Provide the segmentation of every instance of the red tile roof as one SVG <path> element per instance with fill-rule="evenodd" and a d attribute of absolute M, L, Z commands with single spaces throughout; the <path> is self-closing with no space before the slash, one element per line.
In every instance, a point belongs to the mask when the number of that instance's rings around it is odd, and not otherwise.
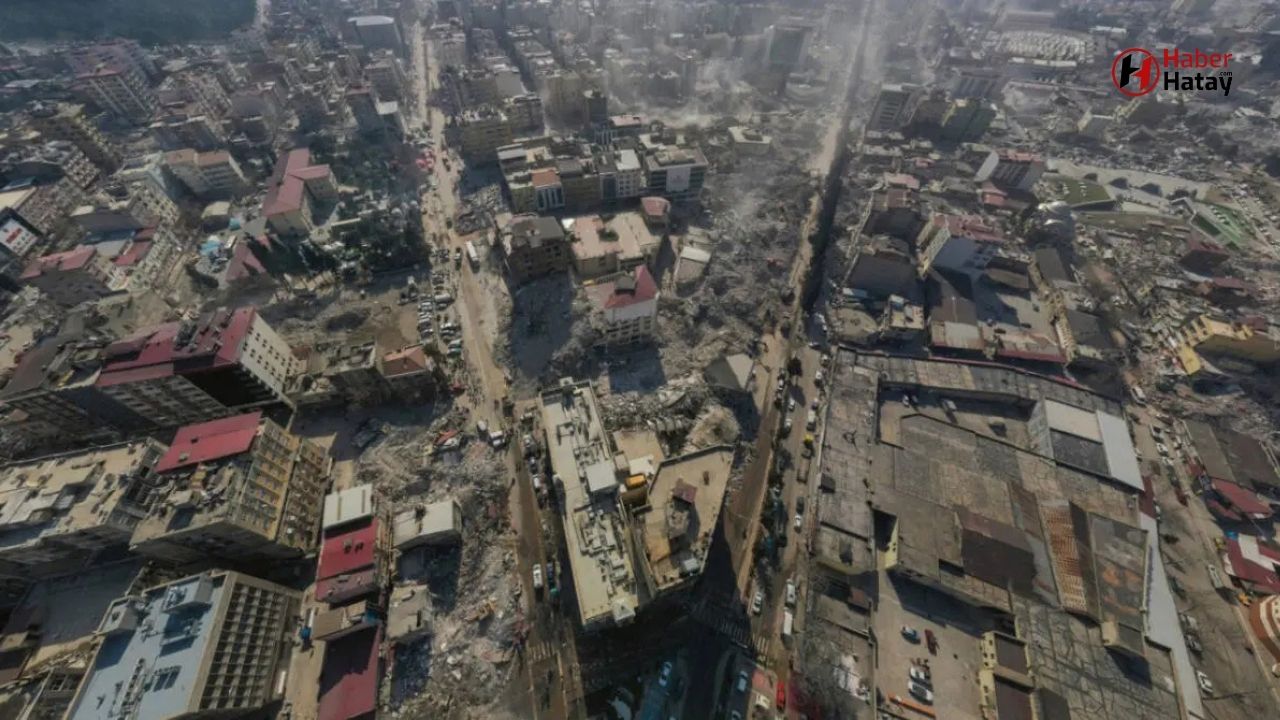
<path fill-rule="evenodd" d="M 266 269 L 249 247 L 249 239 L 236 243 L 224 277 L 228 281 L 233 281 L 248 277 L 267 273 Z"/>
<path fill-rule="evenodd" d="M 554 168 L 545 168 L 531 172 L 531 183 L 536 188 L 548 187 L 556 185 L 560 182 L 559 176 L 557 172 Z"/>
<path fill-rule="evenodd" d="M 194 325 L 183 345 L 177 346 L 183 323 L 174 322 L 146 329 L 108 345 L 103 352 L 104 364 L 96 384 L 103 387 L 173 375 L 199 372 L 233 364 L 238 361 L 243 343 L 257 311 L 249 307 L 235 310 L 218 310 Z"/>
<path fill-rule="evenodd" d="M 391 377 L 409 373 L 419 372 L 429 367 L 429 362 L 421 345 L 416 345 L 388 353 L 384 357 L 383 371 L 386 376 Z"/>
<path fill-rule="evenodd" d="M 114 264 L 123 267 L 130 267 L 137 264 L 149 254 L 153 243 L 149 241 L 141 241 L 141 242 L 134 240 L 125 251 L 115 258 Z"/>
<path fill-rule="evenodd" d="M 658 291 L 656 283 L 646 267 L 642 265 L 637 267 L 634 273 L 632 283 L 616 283 L 613 292 L 605 302 L 604 309 L 618 309 L 656 298 Z"/>
<path fill-rule="evenodd" d="M 269 188 L 263 202 L 262 210 L 264 217 L 301 210 L 306 187 L 304 181 L 323 178 L 330 174 L 329 165 L 312 165 L 310 152 L 305 148 L 298 148 L 290 151 L 277 161 L 273 174 L 268 183 Z"/>
<path fill-rule="evenodd" d="M 1272 516 L 1272 510 L 1269 504 L 1264 501 L 1255 493 L 1234 483 L 1223 480 L 1212 480 L 1211 485 L 1213 490 L 1224 500 L 1227 507 L 1255 519 L 1264 519 Z"/>
<path fill-rule="evenodd" d="M 87 245 L 80 245 L 73 249 L 40 257 L 30 263 L 21 276 L 22 279 L 30 279 L 56 272 L 65 272 L 79 269 L 87 265 L 96 253 L 95 247 Z"/>
<path fill-rule="evenodd" d="M 1280 594 L 1280 576 L 1275 572 L 1274 567 L 1266 567 L 1244 557 L 1239 540 L 1228 538 L 1226 542 L 1227 555 L 1232 575 L 1260 587 L 1265 591 L 1272 594 Z M 1258 547 L 1260 551 L 1265 549 L 1263 542 L 1258 540 Z"/>
<path fill-rule="evenodd" d="M 364 569 L 375 564 L 375 547 L 379 522 L 374 518 L 366 525 L 327 536 L 324 540 L 317 568 L 316 579 L 322 580 Z"/>
<path fill-rule="evenodd" d="M 185 426 L 179 429 L 169 449 L 156 465 L 155 472 L 161 473 L 238 455 L 248 451 L 256 438 L 262 417 L 262 411 Z"/>
<path fill-rule="evenodd" d="M 382 626 L 374 626 L 326 643 L 324 661 L 320 678 L 317 720 L 349 720 L 373 716 L 376 710 L 379 681 L 379 649 L 382 638 Z"/>

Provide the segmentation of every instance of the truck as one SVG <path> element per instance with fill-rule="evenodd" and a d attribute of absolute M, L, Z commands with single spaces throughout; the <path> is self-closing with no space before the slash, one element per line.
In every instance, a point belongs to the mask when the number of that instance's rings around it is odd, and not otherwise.
<path fill-rule="evenodd" d="M 465 245 L 468 261 L 472 270 L 478 270 L 480 265 L 480 259 L 476 247 L 472 241 L 467 241 Z"/>

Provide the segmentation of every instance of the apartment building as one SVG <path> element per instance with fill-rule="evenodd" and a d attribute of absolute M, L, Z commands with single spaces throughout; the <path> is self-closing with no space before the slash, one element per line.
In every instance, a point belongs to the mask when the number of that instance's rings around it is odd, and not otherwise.
<path fill-rule="evenodd" d="M 179 150 L 185 148 L 191 148 L 201 151 L 212 151 L 225 145 L 227 141 L 226 134 L 221 124 L 208 115 L 192 111 L 186 107 L 166 108 L 149 127 L 149 131 L 160 147 L 166 150 Z"/>
<path fill-rule="evenodd" d="M 512 125 L 506 114 L 497 108 L 488 106 L 466 111 L 460 116 L 457 122 L 461 153 L 469 162 L 481 164 L 496 162 L 496 150 L 512 142 Z"/>
<path fill-rule="evenodd" d="M 552 217 L 529 215 L 518 215 L 513 217 L 503 232 L 500 247 L 503 262 L 513 281 L 518 284 L 534 278 L 566 270 L 570 267 L 572 256 L 569 240 L 560 224 Z"/>
<path fill-rule="evenodd" d="M 156 96 L 153 91 L 132 74 L 115 70 L 103 68 L 77 77 L 79 85 L 93 102 L 119 119 L 136 125 L 147 124 L 155 113 L 158 103 Z"/>
<path fill-rule="evenodd" d="M 30 263 L 19 278 L 20 284 L 37 288 L 51 301 L 62 306 L 69 307 L 100 298 L 123 289 L 125 282 L 125 275 L 108 257 L 100 253 L 92 246 L 81 245 L 73 249 L 40 257 Z"/>
<path fill-rule="evenodd" d="M 30 579 L 45 574 L 71 571 L 99 551 L 126 545 L 140 520 L 163 498 L 169 488 L 151 475 L 165 448 L 151 438 L 137 441 L 51 455 L 0 466 L 0 575 Z"/>
<path fill-rule="evenodd" d="M 338 201 L 338 186 L 329 166 L 312 164 L 309 149 L 298 148 L 289 151 L 278 159 L 262 206 L 262 213 L 272 230 L 281 235 L 290 236 L 306 236 L 315 228 L 314 216 L 318 208 L 331 206 Z"/>
<path fill-rule="evenodd" d="M 364 66 L 364 73 L 380 99 L 400 101 L 407 98 L 408 81 L 401 62 L 391 51 L 381 51 L 372 54 L 373 60 Z"/>
<path fill-rule="evenodd" d="M 1029 192 L 1044 173 L 1047 168 L 1042 158 L 1034 153 L 1001 149 L 991 151 L 977 172 L 974 181 L 981 182 L 990 181 L 999 186 Z"/>
<path fill-rule="evenodd" d="M 185 320 L 147 328 L 108 345 L 102 352 L 103 367 L 95 383 L 105 394 L 160 426 L 174 426 L 226 415 L 237 410 L 277 404 L 292 406 L 284 391 L 299 365 L 287 343 L 259 316 L 253 307 L 231 310 L 219 309 L 195 321 Z"/>
<path fill-rule="evenodd" d="M 97 631 L 101 640 L 65 720 L 123 720 L 127 718 L 168 718 L 174 720 L 239 716 L 264 709 L 281 698 L 280 675 L 287 669 L 296 614 L 301 604 L 300 592 L 237 572 L 208 571 L 124 597 L 111 604 Z"/>
<path fill-rule="evenodd" d="M 113 172 L 123 162 L 119 148 L 105 138 L 88 118 L 82 105 L 65 103 L 38 104 L 30 112 L 30 124 L 45 137 L 71 142 L 102 172 Z"/>
<path fill-rule="evenodd" d="M 233 562 L 295 558 L 313 549 L 320 523 L 324 496 L 329 482 L 330 460 L 322 448 L 283 429 L 259 411 L 181 427 L 169 448 L 154 467 L 157 475 L 179 487 L 140 521 L 132 537 L 133 551 L 167 562 L 183 563 L 212 558 Z"/>
<path fill-rule="evenodd" d="M 645 178 L 646 194 L 661 196 L 676 203 L 697 201 L 704 183 L 708 164 L 700 149 L 678 143 L 670 144 L 655 136 L 642 136 L 641 143 L 644 152 L 641 161 Z"/>
<path fill-rule="evenodd" d="M 76 46 L 66 51 L 64 57 L 73 74 L 78 75 L 91 73 L 103 67 L 129 74 L 142 84 L 146 84 L 150 79 L 158 75 L 158 68 L 138 42 L 130 39 L 116 38 L 106 41 Z"/>
<path fill-rule="evenodd" d="M 1171 337 L 1175 356 L 1184 373 L 1190 376 L 1216 373 L 1213 359 L 1220 358 L 1242 362 L 1257 366 L 1265 366 L 1280 362 L 1280 333 L 1263 318 L 1230 319 L 1211 315 L 1199 315 L 1190 320 Z"/>
<path fill-rule="evenodd" d="M 165 166 L 194 195 L 203 200 L 231 198 L 244 194 L 251 186 L 238 165 L 227 151 L 201 152 L 190 148 L 165 153 Z"/>
<path fill-rule="evenodd" d="M 641 343 L 651 340 L 656 332 L 659 295 L 658 287 L 652 275 L 643 264 L 628 273 L 622 274 L 612 281 L 599 283 L 587 289 L 595 307 L 591 323 L 597 335 L 597 344 L 608 347 L 615 347 Z"/>
<path fill-rule="evenodd" d="M 18 214 L 39 233 L 47 236 L 55 233 L 65 222 L 72 209 L 84 202 L 86 194 L 68 177 L 64 176 L 38 181 L 32 178 L 26 178 L 0 187 L 0 211 L 10 209 Z"/>
<path fill-rule="evenodd" d="M 912 84 L 885 84 L 881 87 L 871 111 L 867 126 L 868 131 L 885 131 L 898 130 L 906 126 L 910 122 L 923 93 L 920 86 Z"/>
<path fill-rule="evenodd" d="M 916 239 L 916 246 L 919 250 L 919 272 L 922 277 L 934 268 L 962 272 L 975 272 L 983 270 L 1006 243 L 1003 235 L 977 217 L 938 213 L 934 213 L 920 231 Z"/>

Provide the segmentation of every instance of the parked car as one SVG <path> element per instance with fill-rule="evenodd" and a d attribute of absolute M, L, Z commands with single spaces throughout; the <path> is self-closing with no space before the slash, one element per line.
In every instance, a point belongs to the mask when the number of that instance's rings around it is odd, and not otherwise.
<path fill-rule="evenodd" d="M 741 670 L 739 673 L 736 686 L 736 691 L 740 693 L 745 693 L 749 683 L 749 676 L 746 670 Z"/>
<path fill-rule="evenodd" d="M 900 630 L 902 637 L 910 642 L 917 643 L 919 642 L 919 633 L 914 627 L 903 625 Z"/>
<path fill-rule="evenodd" d="M 936 637 L 932 630 L 926 629 L 925 633 L 927 646 L 931 654 L 937 654 L 938 648 L 938 642 Z"/>
<path fill-rule="evenodd" d="M 911 680 L 927 686 L 931 684 L 930 674 L 926 668 L 916 664 L 912 664 L 909 669 L 909 676 Z"/>
<path fill-rule="evenodd" d="M 794 529 L 799 532 L 803 526 L 803 516 L 797 512 L 794 517 Z"/>
<path fill-rule="evenodd" d="M 753 596 L 751 608 L 753 614 L 760 614 L 762 610 L 764 598 L 762 590 L 757 589 Z"/>
<path fill-rule="evenodd" d="M 541 566 L 533 566 L 532 573 L 533 584 L 535 591 L 541 590 L 543 586 L 543 578 Z"/>
<path fill-rule="evenodd" d="M 789 435 L 793 427 L 793 422 L 792 418 L 788 417 L 784 421 L 782 429 L 783 435 Z"/>
<path fill-rule="evenodd" d="M 788 412 L 794 412 L 796 408 L 796 403 L 795 398 L 791 397 L 793 398 L 788 398 L 787 404 L 787 408 Z"/>
<path fill-rule="evenodd" d="M 921 684 L 910 680 L 908 685 L 910 694 L 922 703 L 929 704 L 933 704 L 933 692 L 928 688 Z"/>
<path fill-rule="evenodd" d="M 659 685 L 662 687 L 667 687 L 670 681 L 670 678 L 673 667 L 671 661 L 663 661 L 659 676 Z"/>
<path fill-rule="evenodd" d="M 788 579 L 786 586 L 786 593 L 785 600 L 787 606 L 794 607 L 797 600 L 795 580 Z"/>

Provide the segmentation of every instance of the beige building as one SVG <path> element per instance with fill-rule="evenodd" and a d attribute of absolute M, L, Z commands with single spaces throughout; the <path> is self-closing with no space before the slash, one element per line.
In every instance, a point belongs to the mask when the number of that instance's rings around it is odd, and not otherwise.
<path fill-rule="evenodd" d="M 249 184 L 239 166 L 227 151 L 201 152 L 189 148 L 165 153 L 165 164 L 169 171 L 199 199 L 214 199 L 235 197 L 241 195 L 249 189 Z"/>
<path fill-rule="evenodd" d="M 465 112 L 458 120 L 458 131 L 462 155 L 470 161 L 482 164 L 497 162 L 496 152 L 498 148 L 511 143 L 513 133 L 510 121 L 505 113 L 492 107 L 483 107 Z"/>
<path fill-rule="evenodd" d="M 151 439 L 63 453 L 0 466 L 0 576 L 31 578 L 47 572 L 74 571 L 73 562 L 82 562 L 104 549 L 127 544 L 140 519 L 146 515 L 163 496 L 166 488 L 151 477 L 151 472 L 166 448 Z"/>
<path fill-rule="evenodd" d="M 122 158 L 119 148 L 107 140 L 86 116 L 82 105 L 75 104 L 58 103 L 40 105 L 32 109 L 30 114 L 32 126 L 44 136 L 73 143 L 92 162 L 103 172 L 112 172 L 120 165 Z"/>
<path fill-rule="evenodd" d="M 209 571 L 122 597 L 110 606 L 97 631 L 101 640 L 65 720 L 101 720 L 105 718 L 163 718 L 187 720 L 243 716 L 280 700 L 283 691 L 282 674 L 287 671 L 295 619 L 302 599 L 297 591 L 236 572 Z"/>
<path fill-rule="evenodd" d="M 157 98 L 152 90 L 134 74 L 111 69 L 105 68 L 81 75 L 76 79 L 86 93 L 96 104 L 122 120 L 135 124 L 146 124 L 154 114 L 157 106 Z"/>
<path fill-rule="evenodd" d="M 297 558 L 314 548 L 329 478 L 330 460 L 323 448 L 292 434 L 257 412 L 181 427 L 167 453 L 156 463 L 155 472 L 172 483 L 175 490 L 139 523 L 132 537 L 132 550 L 147 556 L 177 564 L 212 558 L 235 561 Z"/>

